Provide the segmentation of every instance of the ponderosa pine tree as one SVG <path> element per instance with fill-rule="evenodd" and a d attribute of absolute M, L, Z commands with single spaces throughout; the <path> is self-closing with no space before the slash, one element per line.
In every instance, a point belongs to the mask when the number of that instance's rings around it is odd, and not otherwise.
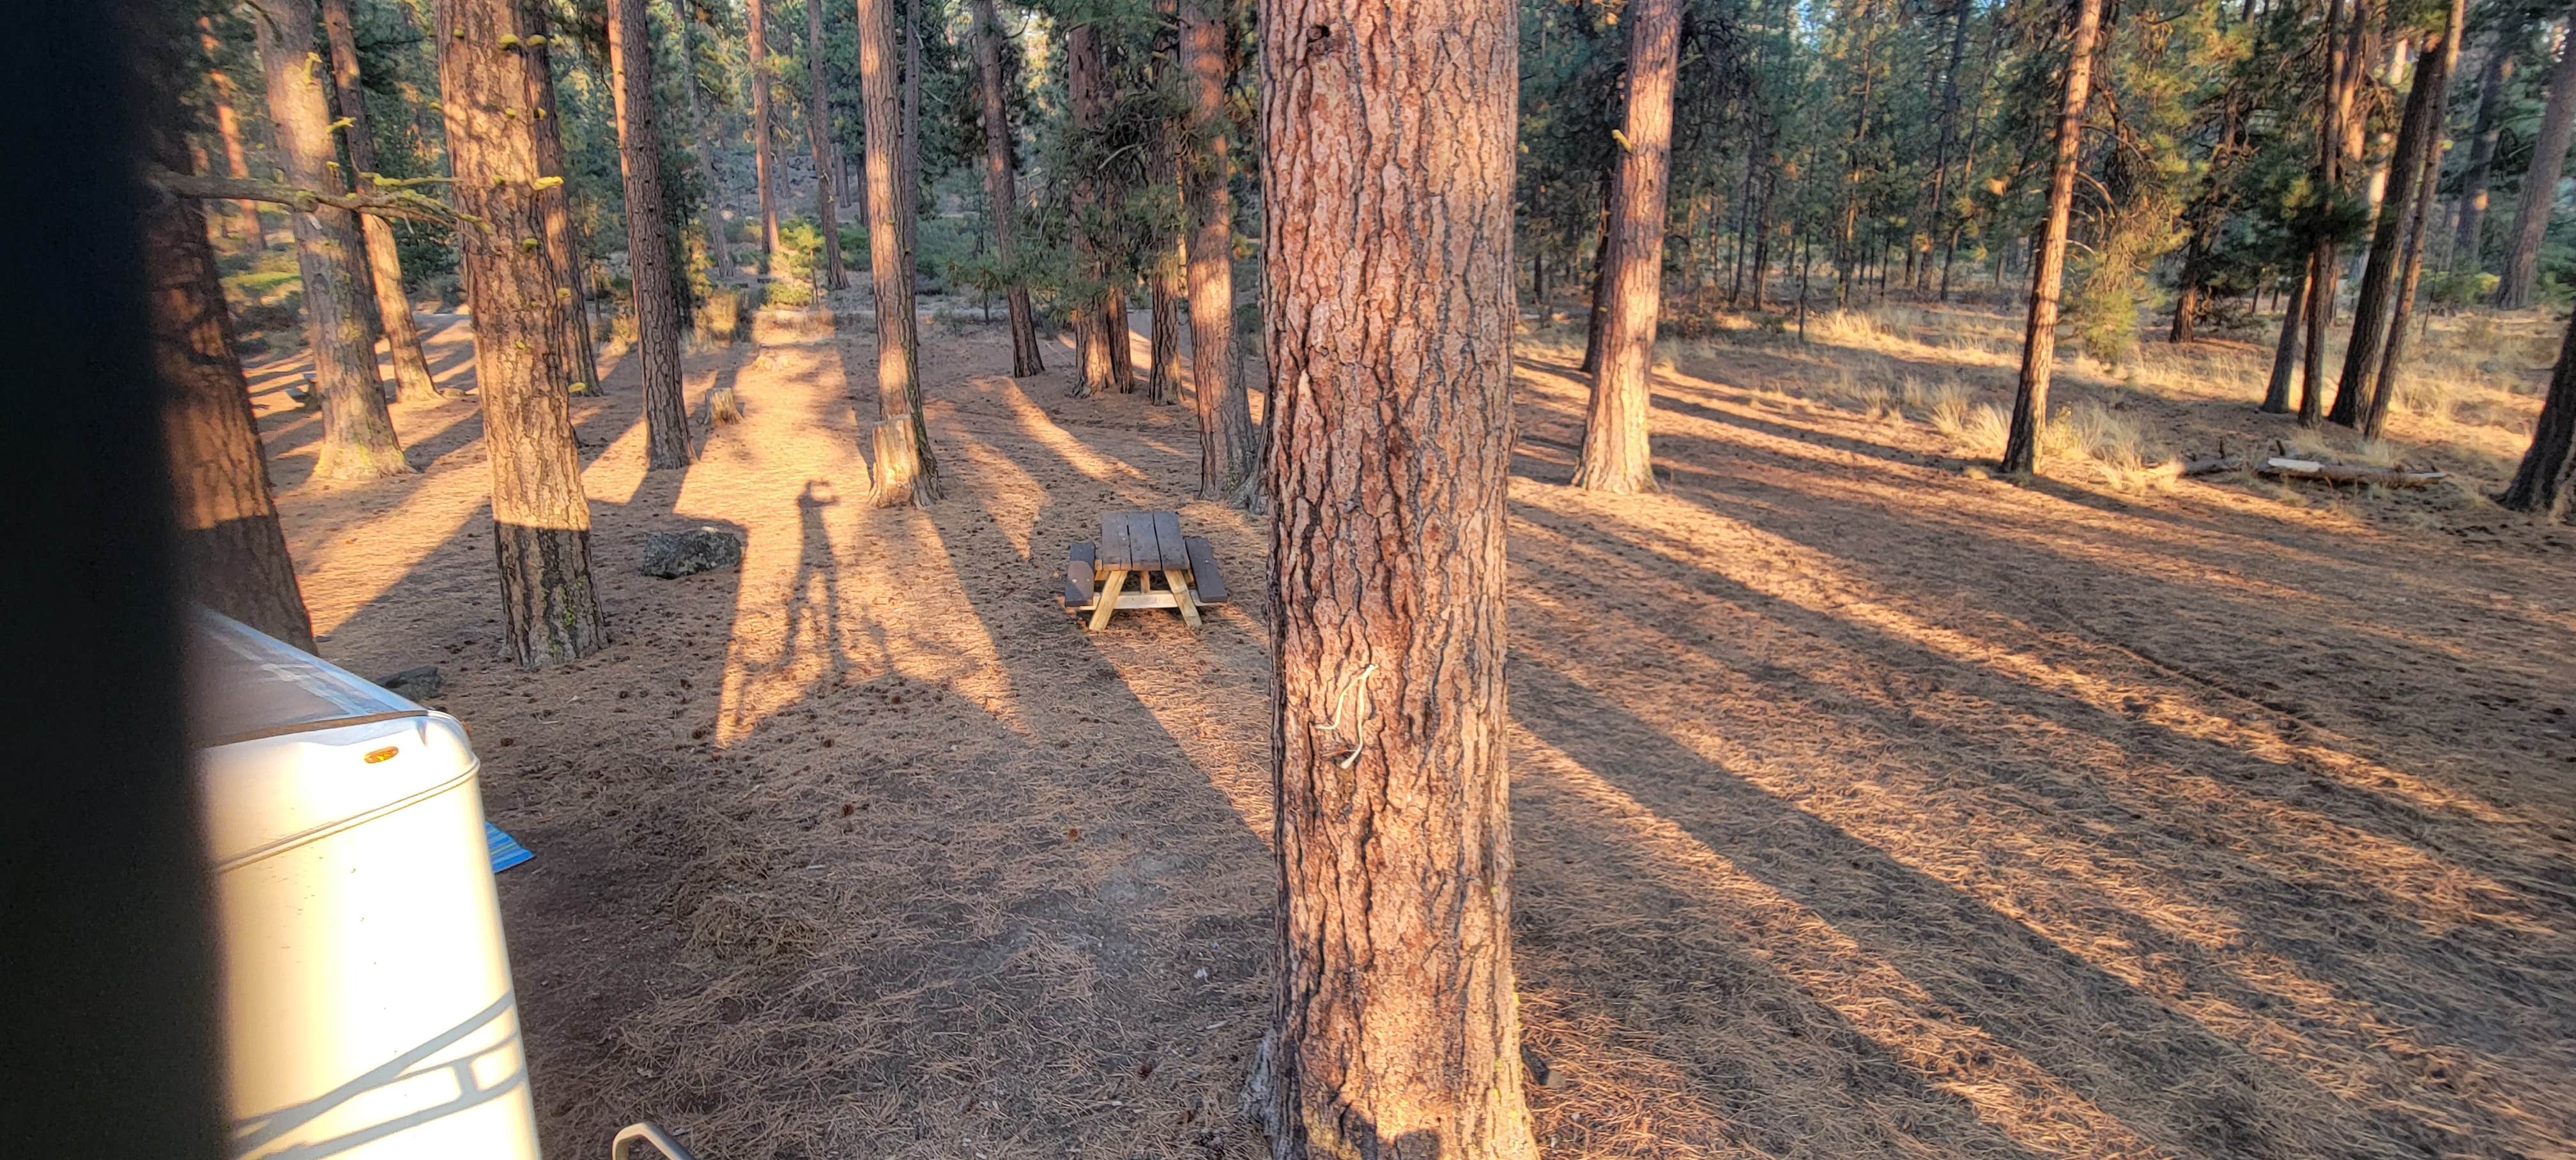
<path fill-rule="evenodd" d="M 771 78 L 767 48 L 764 0 L 747 0 L 747 57 L 752 115 L 752 132 L 761 236 L 762 270 L 769 273 L 778 248 L 778 218 L 775 179 Z"/>
<path fill-rule="evenodd" d="M 878 420 L 872 425 L 872 503 L 877 507 L 923 506 L 939 498 L 940 483 L 924 420 L 918 373 L 912 237 L 903 220 L 914 208 L 898 184 L 907 168 L 900 154 L 900 101 L 897 89 L 892 0 L 856 0 L 865 125 L 865 155 L 871 235 L 870 253 L 877 338 Z"/>
<path fill-rule="evenodd" d="M 1624 149 L 1617 162 L 1615 241 L 1608 248 L 1613 263 L 1603 281 L 1610 294 L 1598 369 L 1594 375 L 1580 459 L 1572 483 L 1584 489 L 1625 495 L 1656 490 L 1648 428 L 1653 350 L 1661 304 L 1661 284 L 1671 163 L 1671 128 L 1679 35 L 1679 0 L 1630 0 L 1622 19 L 1629 30 Z"/>
<path fill-rule="evenodd" d="M 493 534 L 502 592 L 506 649 L 520 666 L 538 668 L 592 654 L 607 644 L 606 622 L 592 580 L 589 515 L 566 390 L 559 302 L 568 289 L 542 246 L 547 200 L 564 197 L 561 180 L 543 172 L 529 108 L 535 93 L 521 52 L 534 27 L 523 23 L 521 0 L 434 0 L 442 110 L 457 210 L 471 220 L 456 231 L 474 314 L 476 374 L 492 477 Z"/>
<path fill-rule="evenodd" d="M 2420 282 L 2423 260 L 2433 223 L 2431 210 L 2438 197 L 2441 168 L 2438 150 L 2421 160 L 2412 207 L 2412 222 L 2408 228 L 2400 262 L 2399 282 L 2389 323 L 2388 337 L 2369 401 L 2363 410 L 2359 431 L 2364 439 L 2377 440 L 2383 436 L 2388 409 L 2404 367 L 2409 327 Z M 2453 0 L 2451 16 L 2455 26 L 2464 21 L 2464 0 Z"/>
<path fill-rule="evenodd" d="M 2535 429 L 2534 436 L 2509 486 L 2494 498 L 2499 505 L 2513 510 L 2537 514 L 2553 521 L 2565 518 L 2569 507 L 2571 474 L 2576 474 L 2576 317 L 2571 317 Z"/>
<path fill-rule="evenodd" d="M 560 295 L 554 313 L 563 357 L 548 364 L 548 372 L 562 376 L 559 381 L 572 394 L 596 393 L 602 388 L 588 306 L 589 291 L 579 250 L 579 243 L 564 196 L 541 199 L 544 251 L 566 293 Z M 552 63 L 544 0 L 519 0 L 520 27 L 533 30 L 521 47 L 535 111 L 533 129 L 540 175 L 561 181 L 566 173 Z"/>
<path fill-rule="evenodd" d="M 377 315 L 394 370 L 397 402 L 436 402 L 439 396 L 421 348 L 417 322 L 413 316 L 391 224 L 380 216 L 357 215 Z M 350 168 L 347 189 L 367 192 L 379 171 L 348 0 L 320 0 L 322 20 L 331 55 L 331 68 L 340 116 L 339 123 Z"/>
<path fill-rule="evenodd" d="M 653 63 L 653 45 L 646 0 L 608 0 L 608 42 L 623 189 L 643 407 L 646 419 L 648 462 L 652 469 L 686 468 L 692 459 L 681 379 L 679 317 L 671 241 L 665 213 Z"/>
<path fill-rule="evenodd" d="M 317 476 L 352 479 L 409 473 L 381 388 L 374 348 L 377 337 L 367 287 L 370 282 L 355 214 L 335 206 L 285 206 L 296 241 L 306 333 L 323 410 Z M 287 184 L 304 189 L 338 191 L 348 188 L 336 173 L 338 165 L 319 47 L 313 37 L 316 18 L 312 0 L 249 0 L 276 143 L 275 158 Z"/>
<path fill-rule="evenodd" d="M 2400 121 L 2400 128 L 2388 166 L 2386 186 L 2356 299 L 2350 333 L 2336 395 L 2326 419 L 2346 427 L 2358 426 L 2365 408 L 2364 399 L 2378 381 L 2392 299 L 2408 249 L 2408 227 L 2415 218 L 2414 201 L 2424 164 L 2437 163 L 2449 74 L 2457 59 L 2460 18 L 2447 14 L 2437 42 L 2422 54 Z M 2458 11 L 2463 0 L 2453 0 L 2452 11 Z"/>
<path fill-rule="evenodd" d="M 1079 373 L 1068 393 L 1078 398 L 1133 389 L 1132 377 L 1125 372 L 1128 340 L 1123 296 L 1114 285 L 1096 291 L 1090 303 L 1076 303 L 1069 312 L 1076 341 Z M 1065 30 L 1068 107 L 1075 134 L 1096 139 L 1105 127 L 1109 100 L 1108 64 L 1102 31 L 1094 19 L 1085 19 Z M 1093 236 L 1087 220 L 1106 212 L 1102 177 L 1086 159 L 1081 170 L 1069 175 L 1079 269 L 1076 275 L 1085 281 L 1106 284 L 1110 276 L 1110 259 Z"/>
<path fill-rule="evenodd" d="M 2522 180 L 2508 251 L 2494 301 L 2503 310 L 2529 307 L 2537 280 L 2539 250 L 2556 203 L 2558 183 L 2572 136 L 2576 136 L 2576 7 L 2571 7 L 2557 57 L 2547 77 L 2542 115 L 2530 162 Z"/>
<path fill-rule="evenodd" d="M 807 82 L 807 133 L 816 176 L 817 221 L 825 288 L 835 290 L 847 288 L 848 283 L 840 243 L 834 178 L 837 170 L 830 130 L 830 110 L 824 34 L 823 0 L 807 0 L 805 5 L 808 37 L 806 60 Z"/>
<path fill-rule="evenodd" d="M 700 183 L 705 187 L 702 202 L 702 224 L 709 262 L 716 277 L 731 278 L 736 273 L 722 211 L 722 178 L 716 162 L 717 146 L 715 119 L 706 113 L 691 30 L 697 21 L 695 4 L 678 4 L 675 15 L 690 127 L 695 140 Z"/>
<path fill-rule="evenodd" d="M 1016 236 L 1019 199 L 1016 183 L 1016 140 L 1009 119 L 1002 68 L 1002 36 L 993 0 L 970 0 L 981 124 L 985 144 L 984 181 L 997 262 L 1007 278 L 1005 295 L 1013 347 L 1013 377 L 1029 377 L 1045 370 L 1029 289 L 1018 263 Z"/>
<path fill-rule="evenodd" d="M 2483 229 L 2490 198 L 2490 175 L 2503 128 L 2501 110 L 2505 87 L 2528 24 L 2515 13 L 2499 27 L 2482 66 L 2469 150 L 2461 173 L 2452 251 L 2447 265 L 2454 271 L 2476 272 L 2481 268 Z"/>
<path fill-rule="evenodd" d="M 221 45 L 213 30 L 210 17 L 199 16 L 197 23 L 201 46 L 205 52 L 209 99 L 212 104 L 215 125 L 229 176 L 237 180 L 246 180 L 249 176 L 239 122 L 235 87 L 229 75 L 220 67 Z M 252 250 L 256 252 L 266 249 L 265 228 L 257 203 L 248 199 L 238 199 L 233 202 Z"/>
<path fill-rule="evenodd" d="M 1506 770 L 1504 590 L 1515 290 L 1513 244 L 1518 0 L 1265 0 L 1260 15 L 1266 201 L 1297 211 L 1265 213 L 1265 296 L 1273 395 L 1270 623 L 1275 686 L 1271 760 L 1277 794 L 1273 845 L 1281 872 L 1273 1018 L 1254 1069 L 1252 1099 L 1277 1160 L 1434 1156 L 1450 1160 L 1529 1160 L 1537 1155 L 1524 1100 L 1509 919 L 1513 877 Z"/>
<path fill-rule="evenodd" d="M 2006 474 L 2028 476 L 2037 472 L 2039 446 L 2043 443 L 2064 264 L 2085 110 L 2090 94 L 2092 60 L 2100 22 L 2101 0 L 2077 0 L 2076 19 L 2068 50 L 2045 219 L 2034 248 L 2033 277 L 2015 404 L 2000 467 Z"/>
<path fill-rule="evenodd" d="M 1189 300 L 1192 380 L 1201 451 L 1199 497 L 1253 508 L 1261 503 L 1259 439 L 1238 374 L 1234 343 L 1233 210 L 1229 188 L 1232 166 L 1226 112 L 1226 0 L 1179 0 L 1179 51 L 1188 104 L 1188 133 L 1184 162 L 1184 200 L 1190 228 L 1185 246 Z"/>
<path fill-rule="evenodd" d="M 174 499 L 178 588 L 187 598 L 309 652 L 314 646 L 310 622 L 274 503 L 265 458 L 206 227 L 197 201 L 165 196 L 148 202 L 140 222 L 142 252 L 150 264 L 148 296 L 154 367 L 163 392 L 162 421 Z M 194 162 L 177 124 L 179 109 L 166 74 L 138 68 L 136 84 L 149 87 L 145 136 L 152 162 L 172 172 L 188 173 Z"/>

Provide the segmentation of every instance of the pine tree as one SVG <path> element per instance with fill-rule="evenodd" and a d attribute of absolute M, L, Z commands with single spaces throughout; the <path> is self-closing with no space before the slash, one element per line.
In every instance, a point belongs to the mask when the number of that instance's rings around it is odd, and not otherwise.
<path fill-rule="evenodd" d="M 2043 441 L 2059 304 L 2076 171 L 2080 157 L 2082 129 L 2101 11 L 2101 0 L 2077 0 L 2076 20 L 2065 65 L 2064 94 L 2057 125 L 2046 216 L 2035 250 L 2024 347 L 2011 423 L 2000 466 L 2006 474 L 2029 475 L 2037 472 L 2039 447 Z"/>
<path fill-rule="evenodd" d="M 2501 309 L 2521 309 L 2529 306 L 2536 286 L 2539 250 L 2557 199 L 2557 188 L 2571 137 L 2576 137 L 2576 7 L 2570 8 L 2558 55 L 2547 78 L 2542 117 L 2529 166 L 2522 178 L 2510 243 L 2494 302 Z"/>
<path fill-rule="evenodd" d="M 1013 347 L 1013 377 L 1029 377 L 1045 370 L 1028 286 L 1021 267 L 1017 239 L 1019 203 L 1016 181 L 1016 140 L 1009 120 L 1002 67 L 1002 36 L 992 0 L 970 0 L 981 124 L 985 143 L 984 183 L 998 263 L 1007 280 L 1005 294 Z"/>
<path fill-rule="evenodd" d="M 374 304 L 395 372 L 397 402 L 435 402 L 439 396 L 421 348 L 417 323 L 413 316 L 391 225 L 382 216 L 358 215 Z M 347 189 L 366 191 L 379 171 L 348 0 L 320 0 L 321 16 L 331 54 L 331 66 L 349 169 Z"/>
<path fill-rule="evenodd" d="M 1199 497 L 1253 508 L 1262 502 L 1258 437 L 1238 373 L 1234 343 L 1233 208 L 1229 187 L 1232 165 L 1226 109 L 1226 0 L 1179 0 L 1181 66 L 1188 99 L 1188 144 L 1184 164 L 1184 198 L 1190 230 L 1185 244 L 1190 316 L 1191 370 L 1201 451 Z"/>
<path fill-rule="evenodd" d="M 681 380 L 678 289 L 664 199 L 654 77 L 654 51 L 646 0 L 608 0 L 608 41 L 618 135 L 634 311 L 637 327 L 636 357 L 640 365 L 649 464 L 652 469 L 686 468 L 692 459 Z"/>
<path fill-rule="evenodd" d="M 1622 495 L 1656 490 L 1647 423 L 1654 344 L 1660 308 L 1667 201 L 1671 179 L 1671 131 L 1679 33 L 1679 0 L 1630 0 L 1623 19 L 1629 30 L 1626 119 L 1619 162 L 1611 264 L 1603 282 L 1610 293 L 1599 362 L 1594 378 L 1575 486 Z"/>
<path fill-rule="evenodd" d="M 893 0 L 857 0 L 865 127 L 865 154 L 871 234 L 870 252 L 877 337 L 877 380 L 880 418 L 872 425 L 873 462 L 871 503 L 880 507 L 923 505 L 939 499 L 940 484 L 924 421 L 918 372 L 912 236 L 906 220 L 914 206 L 899 184 L 909 167 L 901 156 L 900 106 L 894 57 Z"/>

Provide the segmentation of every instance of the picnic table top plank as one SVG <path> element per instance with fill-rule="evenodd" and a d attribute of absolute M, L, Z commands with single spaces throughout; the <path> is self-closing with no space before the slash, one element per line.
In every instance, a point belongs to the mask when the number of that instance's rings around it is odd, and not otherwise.
<path fill-rule="evenodd" d="M 1134 548 L 1130 532 L 1131 526 L 1124 513 L 1111 513 L 1103 515 L 1101 536 L 1098 546 L 1098 563 L 1104 569 L 1117 570 L 1134 568 Z"/>
<path fill-rule="evenodd" d="M 1186 570 L 1189 566 L 1186 547 L 1176 512 L 1160 511 L 1149 513 L 1157 542 L 1158 568 L 1170 570 Z"/>

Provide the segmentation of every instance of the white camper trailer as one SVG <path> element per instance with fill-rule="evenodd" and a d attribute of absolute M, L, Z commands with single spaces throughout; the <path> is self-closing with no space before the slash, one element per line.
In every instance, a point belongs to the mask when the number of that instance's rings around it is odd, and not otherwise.
<path fill-rule="evenodd" d="M 478 788 L 478 762 L 462 725 L 238 623 L 206 612 L 191 637 L 192 717 L 218 911 L 232 1157 L 534 1160 L 539 1151 Z"/>

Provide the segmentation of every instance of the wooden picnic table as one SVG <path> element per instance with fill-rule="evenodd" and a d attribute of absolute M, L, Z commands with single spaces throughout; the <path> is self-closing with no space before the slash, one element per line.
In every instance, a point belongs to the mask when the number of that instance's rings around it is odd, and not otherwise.
<path fill-rule="evenodd" d="M 1106 626 L 1115 610 L 1168 607 L 1177 610 L 1191 628 L 1201 626 L 1200 607 L 1225 602 L 1229 596 L 1207 540 L 1184 535 L 1175 511 L 1104 513 L 1098 542 L 1074 543 L 1070 549 L 1063 600 L 1068 610 L 1078 615 L 1089 613 L 1086 628 L 1094 632 Z M 1163 589 L 1152 588 L 1156 576 L 1162 577 Z"/>

